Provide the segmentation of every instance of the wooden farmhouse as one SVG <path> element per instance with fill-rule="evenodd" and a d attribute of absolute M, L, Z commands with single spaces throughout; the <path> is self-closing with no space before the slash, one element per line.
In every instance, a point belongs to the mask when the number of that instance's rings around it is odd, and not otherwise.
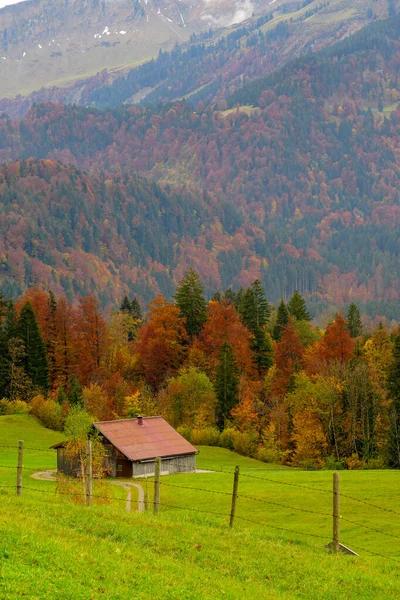
<path fill-rule="evenodd" d="M 197 449 L 187 441 L 171 426 L 162 417 L 140 417 L 135 418 L 93 423 L 93 427 L 98 431 L 101 440 L 107 451 L 105 469 L 111 477 L 120 477 L 125 478 L 154 475 L 156 458 L 161 456 L 161 472 L 167 474 L 192 472 L 196 470 L 196 457 Z M 78 466 L 70 465 L 65 455 L 64 443 L 63 442 L 52 447 L 57 450 L 57 465 L 58 471 L 70 475 L 78 473 Z"/>

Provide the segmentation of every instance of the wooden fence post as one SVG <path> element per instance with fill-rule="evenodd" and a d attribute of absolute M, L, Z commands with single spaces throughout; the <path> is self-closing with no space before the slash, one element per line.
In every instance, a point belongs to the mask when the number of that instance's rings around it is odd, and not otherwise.
<path fill-rule="evenodd" d="M 86 474 L 85 478 L 86 498 L 86 505 L 88 506 L 92 505 L 92 474 L 93 476 L 92 469 L 92 446 L 91 441 L 88 440 L 86 443 Z"/>
<path fill-rule="evenodd" d="M 23 459 L 23 454 L 24 442 L 20 440 L 18 443 L 18 452 L 17 475 L 17 481 L 16 492 L 17 496 L 22 496 L 22 489 L 23 485 L 22 481 Z"/>
<path fill-rule="evenodd" d="M 160 488 L 161 466 L 161 458 L 157 457 L 155 461 L 155 467 L 154 490 L 154 514 L 157 514 L 159 512 L 160 498 Z"/>
<path fill-rule="evenodd" d="M 340 496 L 339 479 L 339 475 L 336 471 L 333 475 L 333 549 L 335 553 L 339 552 L 340 548 Z"/>
<path fill-rule="evenodd" d="M 233 491 L 232 496 L 232 500 L 230 518 L 230 527 L 232 527 L 234 521 L 236 509 L 237 493 L 238 489 L 239 477 L 239 470 L 240 472 L 239 466 L 235 466 L 234 476 Z"/>
<path fill-rule="evenodd" d="M 145 484 L 144 501 L 144 510 L 147 511 L 149 510 L 149 502 L 148 483 L 147 476 L 146 474 L 145 480 Z"/>

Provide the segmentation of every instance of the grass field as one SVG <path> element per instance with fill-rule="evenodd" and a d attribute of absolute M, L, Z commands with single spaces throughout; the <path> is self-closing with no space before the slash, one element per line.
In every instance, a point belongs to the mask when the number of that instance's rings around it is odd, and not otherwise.
<path fill-rule="evenodd" d="M 331 487 L 332 473 L 299 471 L 261 463 L 218 448 L 200 448 L 197 466 L 214 472 L 163 477 L 161 489 L 161 514 L 127 514 L 117 497 L 107 506 L 86 507 L 72 504 L 69 497 L 53 494 L 55 483 L 31 480 L 28 471 L 24 474 L 24 492 L 22 498 L 16 498 L 14 488 L 0 487 L 0 598 L 5 600 L 22 598 L 87 600 L 100 598 L 121 599 L 135 598 L 192 599 L 238 598 L 287 599 L 303 598 L 318 599 L 397 599 L 400 564 L 360 551 L 360 557 L 334 556 L 322 549 L 331 537 Z M 355 545 L 383 555 L 400 559 L 400 516 L 342 497 L 342 516 L 399 537 L 389 537 L 342 521 L 343 542 L 350 546 Z M 0 417 L 0 446 L 15 446 L 18 439 L 24 439 L 26 447 L 38 448 L 25 453 L 24 467 L 38 470 L 55 468 L 55 454 L 44 450 L 62 438 L 62 434 L 45 430 L 29 416 Z M 400 473 L 387 471 L 341 472 L 342 493 L 399 512 L 399 493 Z M 0 485 L 10 486 L 15 484 L 16 449 L 0 448 L 0 465 L 11 469 L 0 468 Z M 233 469 L 237 463 L 241 469 L 237 515 L 263 524 L 256 524 L 238 518 L 232 530 L 228 526 Z M 322 538 L 307 537 L 303 533 L 312 533 Z M 219 493 L 184 488 L 201 488 Z M 314 511 L 302 512 L 293 507 Z M 151 479 L 147 484 L 151 493 Z"/>

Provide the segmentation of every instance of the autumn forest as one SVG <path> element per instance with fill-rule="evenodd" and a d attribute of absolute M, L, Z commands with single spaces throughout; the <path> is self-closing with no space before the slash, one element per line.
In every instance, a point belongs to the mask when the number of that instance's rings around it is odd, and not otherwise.
<path fill-rule="evenodd" d="M 359 468 L 400 467 L 400 334 L 381 325 L 366 331 L 356 304 L 351 304 L 346 315 L 337 314 L 323 330 L 312 325 L 304 298 L 296 291 L 286 304 L 282 299 L 278 306 L 271 306 L 258 279 L 247 288 L 216 292 L 208 303 L 198 274 L 191 268 L 181 280 L 170 303 L 161 295 L 151 301 L 145 315 L 136 297 L 125 297 L 107 321 L 101 314 L 98 301 L 91 295 L 71 304 L 66 298 L 32 288 L 15 302 L 2 299 L 0 341 L 0 409 L 3 414 L 31 412 L 47 427 L 61 430 L 70 411 L 84 410 L 97 420 L 161 414 L 194 444 L 219 445 L 266 462 L 278 462 L 310 468 Z"/>

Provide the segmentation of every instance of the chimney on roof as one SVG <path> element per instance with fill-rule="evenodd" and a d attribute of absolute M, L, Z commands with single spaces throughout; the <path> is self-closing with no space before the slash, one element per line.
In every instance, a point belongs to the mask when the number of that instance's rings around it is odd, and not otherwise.
<path fill-rule="evenodd" d="M 143 424 L 143 418 L 140 414 L 137 418 L 137 421 L 140 426 L 144 425 Z"/>

